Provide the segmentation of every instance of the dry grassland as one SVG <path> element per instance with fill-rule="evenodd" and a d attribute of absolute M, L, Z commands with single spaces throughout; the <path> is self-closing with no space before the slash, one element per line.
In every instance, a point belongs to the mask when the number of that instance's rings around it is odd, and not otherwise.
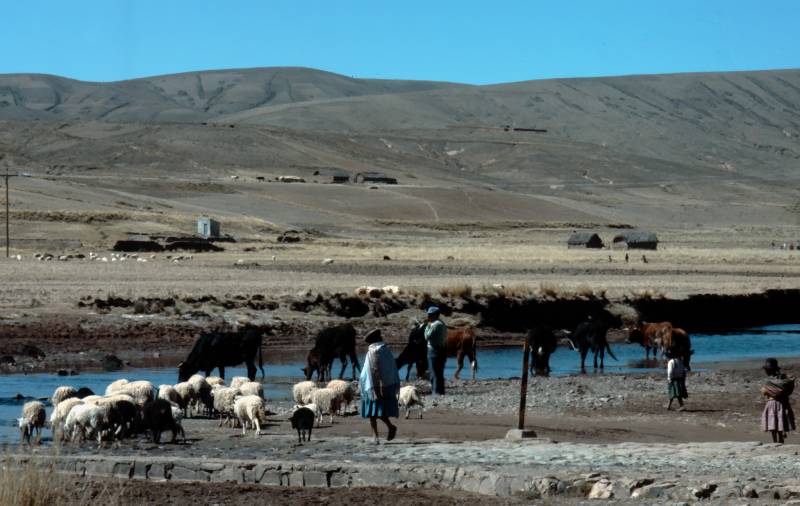
<path fill-rule="evenodd" d="M 763 247 L 719 248 L 711 235 L 709 248 L 689 239 L 676 246 L 667 241 L 659 251 L 628 251 L 629 263 L 624 262 L 626 251 L 569 249 L 562 245 L 565 231 L 545 233 L 538 231 L 530 242 L 521 240 L 519 234 L 482 233 L 480 237 L 458 236 L 431 236 L 348 240 L 325 238 L 287 245 L 268 240 L 225 245 L 228 250 L 220 254 L 194 254 L 192 260 L 173 263 L 162 253 L 147 262 L 91 262 L 86 260 L 35 262 L 26 250 L 22 262 L 0 260 L 5 275 L 0 294 L 0 306 L 10 308 L 72 305 L 80 296 L 122 296 L 126 297 L 213 294 L 295 294 L 301 291 L 351 291 L 360 286 L 398 285 L 407 291 L 423 291 L 456 295 L 497 291 L 511 295 L 538 294 L 544 296 L 585 295 L 679 297 L 694 293 L 746 293 L 772 288 L 800 288 L 800 251 L 774 249 L 762 238 Z M 322 264 L 325 258 L 333 259 L 333 264 Z"/>

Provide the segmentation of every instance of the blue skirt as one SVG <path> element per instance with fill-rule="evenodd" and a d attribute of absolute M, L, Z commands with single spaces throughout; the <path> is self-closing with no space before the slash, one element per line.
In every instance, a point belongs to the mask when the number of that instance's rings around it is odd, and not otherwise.
<path fill-rule="evenodd" d="M 399 418 L 399 408 L 395 389 L 391 387 L 385 393 L 390 395 L 384 395 L 381 399 L 373 400 L 362 397 L 361 404 L 361 412 L 362 418 L 377 417 L 383 417 L 383 416 Z"/>

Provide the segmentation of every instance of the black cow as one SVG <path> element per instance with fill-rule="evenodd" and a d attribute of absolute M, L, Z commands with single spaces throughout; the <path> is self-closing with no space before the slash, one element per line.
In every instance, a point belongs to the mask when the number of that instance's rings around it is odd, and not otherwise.
<path fill-rule="evenodd" d="M 341 379 L 347 366 L 348 356 L 352 363 L 353 381 L 356 377 L 356 371 L 361 369 L 355 350 L 356 329 L 349 323 L 322 329 L 316 337 L 314 346 L 307 356 L 307 366 L 302 369 L 308 381 L 316 371 L 318 381 L 330 380 L 333 361 L 338 357 L 342 365 L 339 377 Z"/>
<path fill-rule="evenodd" d="M 540 325 L 529 330 L 528 336 L 530 355 L 530 372 L 537 375 L 548 376 L 551 370 L 549 363 L 550 355 L 556 351 L 558 343 L 557 338 L 552 328 L 544 325 Z"/>
<path fill-rule="evenodd" d="M 622 324 L 621 320 L 617 317 L 606 313 L 594 320 L 587 321 L 580 323 L 569 337 L 573 349 L 580 352 L 581 362 L 581 372 L 585 374 L 585 359 L 588 351 L 592 350 L 594 358 L 594 369 L 597 369 L 597 361 L 598 353 L 600 356 L 600 369 L 604 369 L 604 355 L 606 350 L 613 359 L 617 360 L 610 348 L 606 335 L 610 328 L 619 328 Z"/>
<path fill-rule="evenodd" d="M 428 372 L 427 347 L 427 342 L 424 336 L 424 328 L 418 324 L 413 326 L 409 334 L 407 345 L 396 358 L 396 364 L 398 371 L 404 366 L 408 366 L 405 380 L 408 382 L 412 365 L 416 364 L 416 370 L 417 378 L 428 378 Z"/>
<path fill-rule="evenodd" d="M 178 381 L 185 381 L 196 372 L 203 371 L 208 377 L 214 368 L 218 368 L 220 377 L 224 379 L 224 367 L 235 366 L 244 362 L 246 365 L 248 378 L 254 381 L 256 374 L 255 357 L 257 351 L 259 361 L 258 366 L 261 371 L 262 377 L 264 377 L 263 361 L 261 350 L 263 330 L 253 325 L 247 325 L 233 332 L 204 332 L 199 336 L 187 358 L 178 365 L 179 371 Z"/>

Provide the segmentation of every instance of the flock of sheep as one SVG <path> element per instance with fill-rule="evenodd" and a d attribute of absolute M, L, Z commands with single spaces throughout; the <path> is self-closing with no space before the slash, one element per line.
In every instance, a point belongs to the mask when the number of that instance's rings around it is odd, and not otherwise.
<path fill-rule="evenodd" d="M 81 253 L 64 255 L 55 255 L 47 253 L 35 253 L 32 257 L 36 260 L 45 262 L 48 261 L 59 261 L 82 260 L 87 259 L 90 261 L 94 261 L 106 263 L 109 262 L 123 262 L 127 261 L 144 263 L 158 259 L 156 255 L 142 256 L 136 253 L 118 253 L 114 252 L 109 255 L 99 255 L 91 251 L 87 256 Z M 186 255 L 165 255 L 166 260 L 177 263 L 182 261 L 193 260 L 193 255 L 188 254 Z M 20 253 L 10 257 L 18 261 L 22 261 L 23 257 Z"/>
<path fill-rule="evenodd" d="M 258 437 L 262 424 L 267 423 L 268 412 L 262 385 L 245 377 L 233 377 L 228 387 L 222 378 L 195 374 L 186 381 L 171 385 L 161 385 L 156 388 L 148 381 L 117 380 L 108 385 L 104 395 L 96 395 L 87 389 L 77 389 L 71 386 L 59 386 L 50 399 L 53 409 L 48 422 L 45 404 L 40 401 L 31 401 L 24 404 L 18 423 L 22 440 L 30 444 L 32 437 L 41 438 L 42 429 L 51 428 L 54 442 L 82 442 L 95 439 L 100 446 L 103 441 L 128 438 L 139 433 L 150 433 L 154 442 L 158 443 L 163 432 L 172 431 L 172 442 L 176 441 L 179 433 L 185 441 L 182 419 L 201 414 L 218 417 L 220 426 L 224 423 L 230 426 L 237 424 L 241 426 L 243 436 L 250 427 Z M 328 415 L 332 425 L 334 415 L 344 415 L 358 394 L 355 384 L 342 380 L 332 380 L 322 388 L 312 381 L 304 381 L 293 385 L 294 406 L 289 420 L 298 433 L 298 441 L 310 440 L 312 427 L 321 425 L 324 415 Z M 406 419 L 413 407 L 424 408 L 419 390 L 413 384 L 401 388 L 398 401 L 406 410 Z"/>

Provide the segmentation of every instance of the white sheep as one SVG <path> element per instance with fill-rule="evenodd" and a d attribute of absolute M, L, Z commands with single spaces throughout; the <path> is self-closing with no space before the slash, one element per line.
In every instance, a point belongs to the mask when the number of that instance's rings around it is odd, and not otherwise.
<path fill-rule="evenodd" d="M 202 411 L 203 407 L 208 407 L 211 403 L 211 385 L 207 382 L 205 377 L 198 374 L 194 374 L 187 380 L 194 390 L 194 401 L 195 407 L 198 411 Z"/>
<path fill-rule="evenodd" d="M 144 405 L 144 403 L 155 398 L 155 390 L 151 382 L 143 380 L 138 381 L 134 381 L 123 385 L 120 389 L 113 393 L 130 395 L 140 407 Z"/>
<path fill-rule="evenodd" d="M 333 424 L 333 414 L 338 412 L 340 404 L 338 393 L 336 390 L 329 388 L 318 388 L 313 391 L 312 394 L 311 402 L 318 406 L 322 415 L 327 414 L 330 416 L 330 423 Z"/>
<path fill-rule="evenodd" d="M 233 411 L 235 399 L 240 393 L 237 388 L 227 387 L 218 387 L 212 390 L 213 403 L 214 410 L 218 412 L 220 416 L 220 421 L 219 426 L 223 424 L 223 419 L 230 419 L 233 414 Z"/>
<path fill-rule="evenodd" d="M 79 436 L 82 441 L 96 436 L 99 445 L 103 436 L 108 429 L 108 418 L 109 406 L 102 404 L 87 404 L 83 403 L 75 406 L 70 410 L 64 423 L 64 433 L 72 442 Z"/>
<path fill-rule="evenodd" d="M 410 411 L 413 406 L 419 406 L 420 409 L 419 418 L 422 419 L 423 415 L 424 404 L 420 393 L 416 386 L 408 385 L 401 388 L 399 394 L 398 403 L 400 407 L 404 407 L 406 410 L 406 414 L 405 419 L 409 418 Z"/>
<path fill-rule="evenodd" d="M 22 440 L 30 444 L 34 430 L 36 433 L 37 443 L 41 438 L 41 431 L 45 424 L 46 418 L 46 413 L 44 404 L 39 401 L 31 401 L 24 404 L 22 411 L 22 415 L 18 420 L 18 424 L 21 434 Z"/>
<path fill-rule="evenodd" d="M 241 395 L 245 396 L 252 395 L 256 395 L 264 400 L 264 395 L 263 388 L 262 384 L 258 382 L 247 382 L 240 385 L 239 388 Z"/>
<path fill-rule="evenodd" d="M 343 408 L 346 412 L 347 411 L 355 396 L 354 390 L 350 382 L 338 379 L 335 379 L 328 382 L 326 388 L 332 389 L 337 392 L 339 403 L 339 412 L 336 413 L 340 415 Z"/>
<path fill-rule="evenodd" d="M 234 414 L 242 425 L 243 434 L 245 436 L 248 423 L 254 424 L 255 428 L 255 436 L 259 436 L 261 423 L 266 423 L 266 411 L 264 405 L 264 400 L 260 397 L 256 395 L 246 395 L 235 399 L 234 406 Z"/>
<path fill-rule="evenodd" d="M 62 401 L 68 398 L 77 396 L 78 390 L 71 386 L 58 386 L 55 390 L 51 398 L 51 404 L 55 406 Z"/>
<path fill-rule="evenodd" d="M 107 418 L 107 422 L 110 432 L 117 436 L 126 436 L 132 431 L 136 423 L 138 416 L 138 408 L 135 399 L 129 395 L 125 394 L 115 394 L 110 396 L 101 397 L 91 402 L 92 404 L 108 407 Z"/>
<path fill-rule="evenodd" d="M 242 384 L 247 383 L 251 381 L 248 377 L 236 376 L 231 379 L 230 386 L 232 388 L 239 388 Z"/>
<path fill-rule="evenodd" d="M 209 385 L 213 387 L 215 385 L 225 386 L 225 380 L 220 377 L 216 376 L 208 376 L 207 378 L 206 376 L 206 381 Z"/>
<path fill-rule="evenodd" d="M 317 387 L 313 381 L 305 381 L 297 383 L 293 386 L 293 397 L 295 401 L 300 404 L 307 404 L 311 402 L 311 396 L 313 392 Z"/>
<path fill-rule="evenodd" d="M 178 392 L 172 385 L 161 384 L 163 385 L 159 385 L 157 397 L 160 399 L 166 400 L 179 406 L 183 403 Z"/>
<path fill-rule="evenodd" d="M 173 385 L 179 397 L 180 402 L 178 404 L 183 410 L 186 417 L 190 416 L 192 408 L 196 402 L 199 402 L 199 397 L 191 384 L 187 381 Z"/>
<path fill-rule="evenodd" d="M 179 431 L 182 435 L 184 441 L 185 443 L 185 432 L 182 426 L 183 415 L 183 411 L 180 406 L 174 403 L 170 403 L 171 405 L 171 409 L 174 421 Z"/>
<path fill-rule="evenodd" d="M 50 426 L 53 433 L 53 439 L 56 440 L 65 435 L 63 431 L 64 427 L 64 423 L 69 413 L 76 405 L 82 404 L 85 402 L 77 397 L 72 397 L 62 401 L 55 406 L 50 418 Z"/>
<path fill-rule="evenodd" d="M 293 411 L 303 407 L 310 409 L 314 413 L 314 417 L 317 423 L 318 428 L 320 424 L 322 419 L 322 414 L 320 409 L 314 402 L 309 404 L 303 405 L 298 404 L 293 406 Z"/>
<path fill-rule="evenodd" d="M 129 383 L 129 380 L 122 378 L 124 379 L 118 379 L 111 383 L 107 386 L 105 391 L 105 395 L 111 395 L 123 389 L 123 387 Z"/>

